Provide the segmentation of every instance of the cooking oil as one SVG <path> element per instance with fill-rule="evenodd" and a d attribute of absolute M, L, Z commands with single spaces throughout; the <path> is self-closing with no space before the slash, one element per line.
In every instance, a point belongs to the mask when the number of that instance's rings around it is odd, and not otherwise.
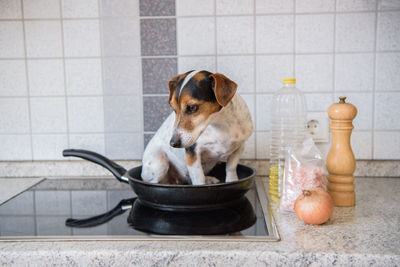
<path fill-rule="evenodd" d="M 296 89 L 296 79 L 292 78 L 285 78 L 283 81 L 283 87 L 274 94 L 271 105 L 271 128 L 270 151 L 269 191 L 271 200 L 275 202 L 279 203 L 282 190 L 284 167 L 284 161 L 286 152 L 289 147 L 295 146 L 303 141 L 305 132 L 305 125 L 306 109 L 304 97 L 300 90 Z"/>

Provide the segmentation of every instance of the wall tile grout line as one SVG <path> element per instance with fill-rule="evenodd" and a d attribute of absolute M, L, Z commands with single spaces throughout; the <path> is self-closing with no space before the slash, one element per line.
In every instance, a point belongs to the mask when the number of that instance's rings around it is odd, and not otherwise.
<path fill-rule="evenodd" d="M 296 1 L 298 0 L 294 0 L 293 3 L 293 77 L 296 78 L 296 55 L 297 57 L 296 50 L 296 21 L 297 17 L 296 10 Z"/>
<path fill-rule="evenodd" d="M 334 12 L 334 11 L 329 12 L 329 11 L 323 12 L 325 11 L 311 12 L 294 12 L 295 14 L 300 15 L 306 15 L 329 14 L 335 14 L 333 13 L 342 14 L 354 14 L 373 13 L 375 10 L 361 10 L 357 11 L 338 11 Z M 187 18 L 208 17 L 212 17 L 215 15 L 184 15 L 180 16 L 176 15 L 174 16 L 141 16 L 142 19 L 157 19 L 164 18 L 162 19 L 169 18 Z M 256 13 L 256 15 L 261 16 L 271 16 L 288 15 L 293 14 L 293 10 L 292 12 L 262 13 Z M 75 17 L 61 18 L 64 20 L 94 20 L 99 19 L 99 16 L 95 16 L 93 17 Z M 249 16 L 253 13 L 245 13 L 237 14 L 231 13 L 233 14 L 219 14 L 218 17 L 228 17 L 232 16 L 236 17 L 245 16 Z M 60 18 L 52 17 L 54 18 L 27 18 L 23 20 L 30 21 L 47 20 L 51 21 L 60 20 Z M 134 18 L 138 18 L 135 16 L 123 15 L 119 16 L 115 16 L 111 15 L 112 16 L 104 16 L 104 19 Z M 385 13 L 396 12 L 400 11 L 400 9 L 389 9 L 387 10 L 379 10 L 380 13 Z M 22 21 L 22 19 L 10 18 L 1 18 L 0 21 Z"/>
<path fill-rule="evenodd" d="M 337 11 L 336 13 L 337 7 L 337 1 L 335 0 L 334 8 L 335 12 L 333 16 L 333 50 L 332 69 L 332 103 L 336 102 L 335 101 L 336 83 L 336 41 L 336 27 Z"/>
<path fill-rule="evenodd" d="M 24 17 L 24 11 L 23 0 L 20 0 L 21 7 L 22 27 L 23 40 L 24 58 L 25 69 L 26 81 L 26 86 L 27 94 L 26 99 L 27 97 L 28 113 L 29 128 L 30 148 L 30 160 L 34 159 L 33 141 L 32 130 L 32 119 L 31 112 L 30 95 L 29 76 L 27 54 L 27 45 L 25 28 Z"/>
<path fill-rule="evenodd" d="M 297 52 L 296 55 L 329 55 L 333 54 L 337 55 L 356 54 L 383 54 L 400 53 L 400 50 L 396 50 L 376 51 L 370 50 L 372 51 L 356 51 L 324 52 L 310 52 L 304 53 Z M 26 57 L 27 60 L 43 60 L 50 59 L 48 60 L 57 59 L 90 59 L 113 58 L 137 58 L 137 56 L 129 55 L 120 55 L 118 56 L 102 56 L 104 57 L 96 56 L 91 56 L 73 57 L 69 56 L 61 57 Z M 218 56 L 222 57 L 239 56 L 254 56 L 252 55 L 261 56 L 269 56 L 288 55 L 292 55 L 292 53 L 232 53 L 228 54 L 219 54 Z M 141 56 L 145 59 L 158 58 L 176 58 L 199 57 L 210 57 L 216 54 L 194 54 L 192 55 L 171 55 L 149 56 Z M 0 61 L 3 60 L 24 60 L 25 57 L 4 57 L 0 57 Z"/>
<path fill-rule="evenodd" d="M 254 135 L 253 158 L 258 159 L 257 148 L 257 144 L 258 140 L 257 135 L 258 129 L 256 128 L 257 116 L 257 111 L 256 113 L 257 107 L 257 55 L 256 57 L 257 51 L 257 40 L 256 36 L 257 32 L 257 23 L 256 4 L 257 0 L 254 0 L 253 3 L 253 49 L 254 53 L 253 57 L 254 63 L 254 77 L 253 75 L 254 83 L 253 93 L 254 109 L 254 122 L 253 120 L 254 128 L 253 133 Z"/>
<path fill-rule="evenodd" d="M 376 63 L 376 59 L 377 55 L 376 50 L 377 52 L 378 32 L 378 5 L 379 1 L 376 1 L 375 10 L 375 33 L 374 46 L 373 67 L 373 79 L 372 84 L 373 82 L 372 91 L 372 119 L 371 117 L 372 122 L 371 141 L 371 159 L 375 159 L 375 123 L 376 107 L 375 102 L 376 104 L 375 96 L 376 98 L 376 70 L 377 72 Z"/>
<path fill-rule="evenodd" d="M 100 53 L 101 61 L 100 59 L 101 69 L 101 78 L 102 90 L 103 96 L 102 94 L 103 100 L 103 115 L 104 125 L 103 136 L 104 154 L 107 155 L 107 143 L 106 138 L 107 140 L 107 134 L 105 129 L 106 119 L 106 111 L 105 107 L 106 105 L 105 100 L 106 102 L 105 85 L 105 81 L 104 76 L 105 78 L 104 61 L 104 55 L 103 36 L 103 32 L 102 9 L 102 1 L 98 0 L 98 9 L 99 15 L 98 13 L 99 19 L 99 28 L 100 48 Z"/>
<path fill-rule="evenodd" d="M 70 138 L 69 115 L 68 102 L 67 83 L 66 79 L 67 79 L 66 67 L 65 58 L 64 29 L 63 11 L 62 8 L 62 0 L 59 0 L 60 10 L 60 24 L 61 30 L 60 28 L 61 34 L 61 45 L 62 55 L 63 77 L 64 94 L 65 100 L 66 121 L 66 126 L 67 144 L 68 149 L 70 146 Z"/>
<path fill-rule="evenodd" d="M 213 13 L 214 23 L 214 50 L 215 48 L 214 54 L 214 58 L 215 70 L 217 73 L 218 69 L 218 44 L 217 37 L 218 39 L 217 30 L 217 6 L 216 8 L 217 3 L 215 2 L 218 0 L 214 0 L 213 3 L 213 9 L 214 15 Z"/>

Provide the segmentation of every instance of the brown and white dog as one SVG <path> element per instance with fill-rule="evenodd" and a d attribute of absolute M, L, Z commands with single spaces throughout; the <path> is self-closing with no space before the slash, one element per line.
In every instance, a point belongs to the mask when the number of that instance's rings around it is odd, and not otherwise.
<path fill-rule="evenodd" d="M 146 181 L 157 183 L 192 184 L 197 185 L 219 182 L 214 177 L 204 176 L 219 162 L 226 162 L 226 182 L 236 181 L 238 177 L 236 171 L 240 156 L 244 150 L 245 142 L 253 132 L 253 125 L 250 113 L 244 100 L 236 93 L 237 84 L 218 72 L 213 74 L 207 71 L 191 71 L 174 77 L 169 82 L 169 103 L 174 110 L 164 122 L 150 141 L 147 146 L 143 156 L 142 178 Z"/>

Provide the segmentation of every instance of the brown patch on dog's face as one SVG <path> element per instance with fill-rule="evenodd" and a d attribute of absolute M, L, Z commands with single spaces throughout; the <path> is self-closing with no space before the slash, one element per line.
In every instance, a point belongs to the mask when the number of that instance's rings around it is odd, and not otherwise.
<path fill-rule="evenodd" d="M 179 104 L 172 100 L 171 105 L 176 113 L 175 126 L 179 127 L 178 128 L 188 132 L 191 132 L 198 127 L 208 119 L 210 115 L 220 110 L 221 106 L 216 102 L 200 101 L 194 98 L 189 94 L 184 92 L 181 96 Z"/>
<path fill-rule="evenodd" d="M 170 93 L 169 102 L 175 113 L 175 117 L 173 139 L 171 139 L 171 145 L 175 147 L 186 147 L 192 145 L 206 128 L 210 122 L 211 116 L 222 108 L 223 105 L 217 100 L 215 92 L 221 90 L 215 90 L 216 85 L 215 80 L 216 78 L 210 72 L 202 71 L 195 74 L 189 81 L 185 81 L 185 79 L 190 72 L 180 75 L 175 76 L 170 80 L 169 85 Z M 219 86 L 226 84 L 224 79 L 223 82 L 217 82 Z M 179 146 L 175 145 L 177 140 L 182 141 L 183 142 L 178 142 Z M 216 77 L 220 78 L 219 73 Z M 180 87 L 185 83 L 183 88 Z"/>

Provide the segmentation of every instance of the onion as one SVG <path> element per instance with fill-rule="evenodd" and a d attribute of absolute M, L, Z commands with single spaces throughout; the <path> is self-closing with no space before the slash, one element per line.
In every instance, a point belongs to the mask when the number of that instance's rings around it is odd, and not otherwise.
<path fill-rule="evenodd" d="M 297 198 L 294 207 L 294 209 L 298 218 L 308 224 L 312 224 L 317 226 L 328 221 L 332 214 L 333 210 L 333 201 L 330 195 L 324 190 L 320 188 L 314 188 L 309 190 L 303 190 L 302 194 Z"/>

